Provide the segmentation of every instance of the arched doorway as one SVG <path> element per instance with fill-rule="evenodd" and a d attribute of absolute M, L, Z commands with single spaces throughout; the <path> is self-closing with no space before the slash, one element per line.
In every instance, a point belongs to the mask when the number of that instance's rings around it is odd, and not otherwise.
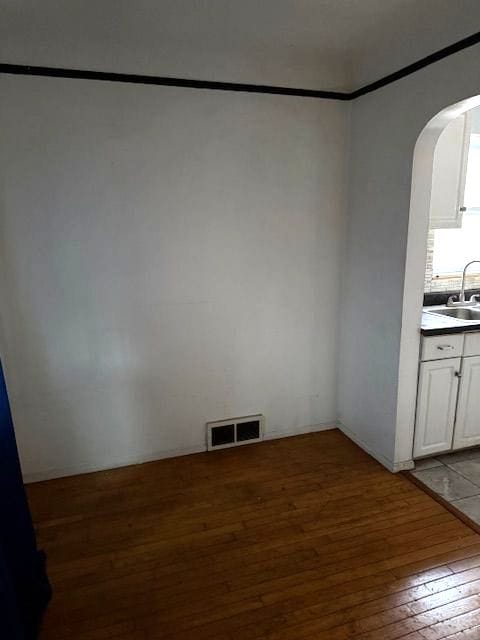
<path fill-rule="evenodd" d="M 395 448 L 395 460 L 412 460 L 417 386 L 417 376 L 420 335 L 419 331 L 423 302 L 425 266 L 427 251 L 427 243 L 434 154 L 435 147 L 440 135 L 449 122 L 480 104 L 480 96 L 475 96 L 446 107 L 427 123 L 417 140 L 414 150 L 407 250 L 406 258 L 402 318 L 397 406 Z"/>

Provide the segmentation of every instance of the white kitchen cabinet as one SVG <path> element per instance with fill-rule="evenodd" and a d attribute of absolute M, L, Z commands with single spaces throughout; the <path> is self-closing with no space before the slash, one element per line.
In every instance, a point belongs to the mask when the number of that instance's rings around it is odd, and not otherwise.
<path fill-rule="evenodd" d="M 464 350 L 464 334 L 455 334 L 453 335 L 444 335 L 424 337 L 422 341 L 421 356 L 421 361 L 434 360 L 438 360 L 448 358 L 461 357 Z M 478 352 L 480 356 L 480 349 Z"/>
<path fill-rule="evenodd" d="M 460 370 L 461 357 L 421 362 L 420 367 L 415 435 L 414 444 L 414 458 L 450 450 L 452 446 L 455 418 L 455 414 L 459 381 L 458 374 Z"/>
<path fill-rule="evenodd" d="M 480 332 L 474 332 L 465 334 L 463 353 L 463 357 L 474 356 L 480 356 Z"/>
<path fill-rule="evenodd" d="M 464 114 L 449 123 L 440 135 L 435 148 L 434 155 L 430 209 L 430 229 L 455 228 L 461 228 L 464 208 L 464 200 L 465 183 L 471 127 L 469 114 Z"/>
<path fill-rule="evenodd" d="M 453 444 L 453 448 L 457 449 L 476 445 L 480 444 L 480 356 L 466 357 L 462 359 L 461 377 L 458 395 L 458 401 Z"/>

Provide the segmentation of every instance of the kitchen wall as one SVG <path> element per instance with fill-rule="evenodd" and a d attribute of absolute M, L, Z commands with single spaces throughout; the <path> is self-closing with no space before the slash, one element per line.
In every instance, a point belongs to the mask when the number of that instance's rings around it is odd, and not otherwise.
<path fill-rule="evenodd" d="M 423 291 L 423 271 L 425 267 L 427 218 L 423 218 L 418 227 L 416 253 L 422 257 L 416 264 L 411 281 L 406 282 L 405 275 L 414 148 L 420 133 L 433 117 L 448 106 L 480 93 L 479 57 L 480 49 L 477 45 L 436 63 L 401 80 L 355 101 L 353 105 L 350 156 L 350 186 L 345 277 L 342 296 L 342 322 L 340 338 L 339 415 L 345 432 L 393 470 L 410 464 L 412 453 L 413 420 L 415 396 L 412 392 L 416 384 L 420 316 Z"/>
<path fill-rule="evenodd" d="M 204 449 L 206 421 L 260 412 L 266 415 L 267 437 L 278 437 L 330 425 L 336 420 L 337 334 L 346 176 L 348 104 L 300 98 L 56 79 L 1 76 L 0 83 L 0 190 L 2 321 L 2 352 L 25 478 L 37 479 L 109 467 Z"/>

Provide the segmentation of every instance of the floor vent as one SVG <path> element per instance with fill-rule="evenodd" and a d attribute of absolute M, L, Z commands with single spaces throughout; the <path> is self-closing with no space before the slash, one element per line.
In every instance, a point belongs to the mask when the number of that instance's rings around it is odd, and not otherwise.
<path fill-rule="evenodd" d="M 264 426 L 264 415 L 254 415 L 207 423 L 207 450 L 226 448 L 243 445 L 263 440 Z"/>

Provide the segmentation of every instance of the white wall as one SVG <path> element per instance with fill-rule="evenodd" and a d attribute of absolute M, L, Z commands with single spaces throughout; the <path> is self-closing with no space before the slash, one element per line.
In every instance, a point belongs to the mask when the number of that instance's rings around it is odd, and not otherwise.
<path fill-rule="evenodd" d="M 3 356 L 24 472 L 31 479 L 102 468 L 204 448 L 205 421 L 259 412 L 266 414 L 268 437 L 279 436 L 336 420 L 337 333 L 348 105 L 309 99 L 53 79 L 2 76 L 0 80 L 0 195 Z"/>
<path fill-rule="evenodd" d="M 411 392 L 416 383 L 416 366 L 425 258 L 428 212 L 420 223 L 417 236 L 423 252 L 423 264 L 404 295 L 404 286 L 414 146 L 423 128 L 442 109 L 480 92 L 479 46 L 474 46 L 356 101 L 352 106 L 349 201 L 346 264 L 343 292 L 339 386 L 339 417 L 347 433 L 391 468 L 399 469 L 411 463 L 415 397 Z M 402 326 L 402 310 L 408 308 Z M 406 394 L 401 386 L 405 384 L 409 387 Z"/>

